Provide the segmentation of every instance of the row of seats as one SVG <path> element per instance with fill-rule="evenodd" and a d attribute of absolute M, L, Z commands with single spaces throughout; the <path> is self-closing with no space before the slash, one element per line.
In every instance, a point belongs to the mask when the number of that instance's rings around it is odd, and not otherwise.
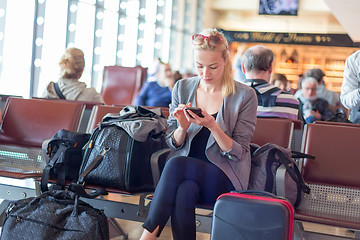
<path fill-rule="evenodd" d="M 347 228 L 354 230 L 358 239 L 360 228 L 360 176 L 357 172 L 359 165 L 357 158 L 360 154 L 360 148 L 356 148 L 360 138 L 360 129 L 358 124 L 332 124 L 325 122 L 312 124 L 306 124 L 302 136 L 302 152 L 316 156 L 316 160 L 305 159 L 300 165 L 305 182 L 310 185 L 312 190 L 311 194 L 306 196 L 297 211 L 295 217 L 299 226 L 302 230 L 302 222 L 311 222 Z M 84 121 L 84 112 L 87 106 L 83 102 L 59 101 L 40 99 L 31 99 L 9 98 L 5 107 L 2 129 L 0 133 L 0 145 L 20 145 L 24 147 L 40 147 L 43 140 L 51 137 L 59 130 L 63 128 L 73 131 L 78 131 L 82 121 Z M 268 142 L 272 142 L 284 147 L 292 146 L 295 131 L 302 131 L 302 126 L 299 122 L 282 119 L 258 119 L 254 135 L 253 142 L 262 145 Z M 91 132 L 106 113 L 115 113 L 120 111 L 123 106 L 93 105 L 87 120 L 86 131 Z M 197 216 L 200 231 L 210 232 L 211 220 L 207 219 L 212 216 L 202 216 Z M 165 115 L 169 114 L 168 109 L 163 108 Z"/>
<path fill-rule="evenodd" d="M 99 105 L 92 103 L 52 99 L 26 99 L 9 97 L 5 107 L 2 127 L 0 135 L 0 143 L 5 144 L 11 144 L 35 147 L 40 147 L 43 141 L 52 137 L 59 129 L 66 129 L 72 131 L 81 131 L 90 133 L 107 113 L 118 113 L 126 105 L 120 106 Z M 292 122 L 284 119 L 258 119 L 253 141 L 258 144 L 262 145 L 270 141 L 284 147 L 290 147 L 292 137 L 288 135 L 294 127 Z M 162 107 L 161 109 L 167 118 L 169 114 L 169 108 Z M 269 127 L 269 122 L 272 127 Z"/>

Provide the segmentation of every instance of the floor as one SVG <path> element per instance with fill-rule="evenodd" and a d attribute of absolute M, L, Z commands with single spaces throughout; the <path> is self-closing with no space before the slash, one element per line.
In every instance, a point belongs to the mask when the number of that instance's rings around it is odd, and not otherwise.
<path fill-rule="evenodd" d="M 330 227 L 326 226 L 317 224 L 308 223 L 304 223 L 303 226 L 306 232 L 304 236 L 306 240 L 331 240 L 350 239 L 354 239 L 354 232 L 342 228 Z M 124 231 L 128 233 L 129 240 L 138 240 L 140 237 L 143 230 L 141 222 L 137 222 L 119 219 L 116 219 Z M 109 194 L 106 198 L 110 200 L 114 200 L 123 201 L 131 203 L 137 203 L 139 199 L 138 196 L 127 196 L 125 197 L 121 195 Z M 172 240 L 171 227 L 165 227 L 159 239 L 160 240 Z M 210 240 L 210 234 L 202 233 L 197 232 L 197 240 Z M 122 240 L 121 236 L 114 236 L 114 234 L 110 240 Z M 198 213 L 205 214 L 209 212 L 209 210 L 201 210 L 196 212 Z M 111 233 L 116 233 L 116 231 L 111 231 Z M 321 235 L 314 233 L 323 233 Z M 327 233 L 329 235 L 322 235 Z M 295 238 L 294 238 L 294 240 L 299 240 Z"/>
<path fill-rule="evenodd" d="M 324 226 L 310 223 L 305 223 L 304 226 L 305 230 L 309 231 L 304 235 L 306 240 L 331 240 L 350 239 L 354 239 L 354 232 L 345 229 L 329 227 Z M 141 223 L 132 221 L 117 219 L 118 222 L 121 226 L 129 235 L 127 240 L 137 240 L 140 238 L 142 231 Z M 165 227 L 159 239 L 160 240 L 171 240 L 172 238 L 171 231 L 171 227 Z M 210 234 L 201 233 L 197 233 L 197 240 L 210 240 Z M 112 236 L 111 240 L 123 240 L 120 235 L 116 237 Z M 330 234 L 328 235 L 321 235 L 314 234 L 314 232 L 319 233 Z"/>
<path fill-rule="evenodd" d="M 142 223 L 131 221 L 117 219 L 118 222 L 121 226 L 129 235 L 129 236 L 128 240 L 138 240 L 140 237 L 143 229 L 141 225 L 142 225 Z M 161 235 L 158 239 L 161 240 L 170 240 L 172 239 L 171 228 L 169 227 L 165 227 Z M 210 240 L 210 234 L 201 233 L 197 233 L 197 240 Z M 119 236 L 117 237 L 112 237 L 111 240 L 124 240 Z"/>
<path fill-rule="evenodd" d="M 350 239 L 354 239 L 354 232 L 346 229 L 333 227 L 329 227 L 322 225 L 308 223 L 304 223 L 304 228 L 306 231 L 304 235 L 306 240 L 331 240 Z M 141 222 L 129 221 L 128 220 L 116 219 L 116 220 L 127 234 L 128 232 L 128 240 L 138 240 L 140 237 L 143 230 Z M 138 197 L 132 196 L 131 197 L 115 196 L 110 194 L 107 198 L 114 200 L 120 200 L 124 201 L 125 197 L 127 202 L 138 202 Z M 172 240 L 171 227 L 165 227 L 159 239 L 160 240 Z M 124 240 L 111 226 L 111 240 Z M 210 234 L 202 233 L 197 233 L 197 240 L 210 240 Z M 315 233 L 323 233 L 321 235 Z M 329 235 L 322 235 L 327 233 Z M 299 239 L 294 238 L 294 240 L 298 240 Z M 0 198 L 0 204 L 2 201 Z"/>

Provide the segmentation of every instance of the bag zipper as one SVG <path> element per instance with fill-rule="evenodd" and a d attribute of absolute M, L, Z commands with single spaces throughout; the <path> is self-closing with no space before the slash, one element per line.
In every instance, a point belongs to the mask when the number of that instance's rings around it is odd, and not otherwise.
<path fill-rule="evenodd" d="M 61 228 L 48 224 L 38 221 L 33 219 L 23 218 L 19 216 L 14 215 L 10 215 L 7 217 L 11 217 L 17 219 L 15 220 L 18 224 L 21 221 L 26 221 L 35 223 L 41 225 L 53 228 L 59 230 L 65 231 L 80 232 L 84 232 L 80 230 L 77 230 Z"/>
<path fill-rule="evenodd" d="M 88 160 L 90 154 L 93 148 L 93 147 L 95 140 L 99 134 L 100 131 L 99 128 L 96 128 L 96 129 L 92 135 L 89 141 L 89 145 L 85 151 L 83 161 L 80 172 L 83 172 Z"/>

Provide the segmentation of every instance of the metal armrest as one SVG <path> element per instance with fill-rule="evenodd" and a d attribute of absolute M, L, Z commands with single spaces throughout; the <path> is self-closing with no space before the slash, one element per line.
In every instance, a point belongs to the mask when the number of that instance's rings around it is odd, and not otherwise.
<path fill-rule="evenodd" d="M 152 154 L 151 157 L 150 161 L 151 167 L 152 172 L 153 180 L 154 187 L 156 187 L 160 177 L 159 162 L 159 160 L 161 156 L 170 152 L 170 148 L 166 148 L 157 151 Z"/>

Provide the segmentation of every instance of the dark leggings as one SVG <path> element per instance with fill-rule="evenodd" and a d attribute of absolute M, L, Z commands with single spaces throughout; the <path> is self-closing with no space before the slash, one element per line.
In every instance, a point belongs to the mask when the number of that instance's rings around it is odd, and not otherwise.
<path fill-rule="evenodd" d="M 216 166 L 210 162 L 188 157 L 178 156 L 170 159 L 166 164 L 162 173 L 159 183 L 156 188 L 147 219 L 142 226 L 151 233 L 159 226 L 158 237 L 166 224 L 170 216 L 173 236 L 174 240 L 196 240 L 195 213 L 195 208 L 197 204 L 213 205 L 220 194 L 234 190 L 233 185 L 224 173 Z"/>

